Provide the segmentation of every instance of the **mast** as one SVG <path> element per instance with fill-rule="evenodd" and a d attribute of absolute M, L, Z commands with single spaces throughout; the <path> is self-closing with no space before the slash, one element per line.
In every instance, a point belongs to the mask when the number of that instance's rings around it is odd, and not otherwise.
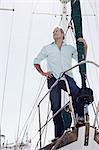
<path fill-rule="evenodd" d="M 80 0 L 61 0 L 59 1 L 63 4 L 63 8 L 61 21 L 61 25 L 65 33 L 66 33 L 67 28 L 68 30 L 67 14 L 67 7 L 66 7 L 68 2 L 71 1 L 71 20 L 73 20 L 75 33 L 76 44 L 78 53 L 78 62 L 80 62 L 84 60 L 85 60 L 84 46 L 82 42 L 78 42 L 77 40 L 79 37 L 83 37 L 82 21 L 82 16 L 81 11 Z M 82 85 L 83 88 L 87 87 L 86 86 L 86 64 L 83 64 L 79 66 L 79 71 L 81 75 Z"/>
<path fill-rule="evenodd" d="M 81 61 L 85 60 L 84 47 L 83 43 L 82 42 L 78 42 L 77 40 L 79 37 L 83 37 L 82 20 L 81 8 L 80 4 L 80 0 L 71 0 L 71 16 L 74 24 L 75 34 L 77 48 L 78 54 L 78 62 L 82 62 Z M 85 88 L 86 86 L 86 64 L 83 64 L 79 66 L 79 70 L 81 75 L 82 83 L 82 87 Z"/>
<path fill-rule="evenodd" d="M 60 0 L 61 4 L 62 2 L 63 7 L 62 12 L 61 23 L 62 29 L 64 30 L 64 34 L 65 33 L 68 27 L 67 16 L 67 3 L 71 0 Z"/>
<path fill-rule="evenodd" d="M 86 87 L 86 62 L 85 64 L 79 65 L 79 71 L 81 75 L 82 87 L 79 92 L 77 100 L 80 105 L 84 106 L 84 111 L 83 109 L 84 114 L 85 130 L 85 138 L 84 145 L 87 146 L 88 146 L 89 140 L 89 128 L 90 130 L 89 116 L 88 107 L 90 103 L 91 105 L 94 100 L 93 95 L 93 91 L 89 88 Z M 85 55 L 84 48 L 84 44 L 81 42 L 77 41 L 78 39 L 78 38 L 82 37 L 83 38 L 82 20 L 81 8 L 80 4 L 80 0 L 71 0 L 71 16 L 74 24 L 75 34 L 76 42 L 78 54 L 78 62 L 80 62 L 84 60 L 85 60 L 86 56 Z"/>

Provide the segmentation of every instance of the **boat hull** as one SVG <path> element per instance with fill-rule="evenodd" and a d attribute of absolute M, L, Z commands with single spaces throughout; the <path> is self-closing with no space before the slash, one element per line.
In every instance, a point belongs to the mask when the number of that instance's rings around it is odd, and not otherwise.
<path fill-rule="evenodd" d="M 96 134 L 95 129 L 91 127 L 89 129 L 89 136 L 88 145 L 86 146 L 84 145 L 85 137 L 85 126 L 81 127 L 80 126 L 78 133 L 78 140 L 74 142 L 63 147 L 59 148 L 59 150 L 91 150 L 96 149 L 94 150 L 99 150 L 99 134 Z"/>

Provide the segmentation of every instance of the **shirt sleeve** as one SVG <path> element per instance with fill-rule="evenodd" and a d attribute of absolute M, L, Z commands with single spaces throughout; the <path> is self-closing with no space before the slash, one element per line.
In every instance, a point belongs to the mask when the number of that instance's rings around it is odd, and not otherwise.
<path fill-rule="evenodd" d="M 76 48 L 74 47 L 72 47 L 73 49 L 72 57 L 77 61 L 78 61 L 78 53 Z"/>
<path fill-rule="evenodd" d="M 34 64 L 40 64 L 40 62 L 46 58 L 47 58 L 47 51 L 45 47 L 43 47 L 37 56 L 34 60 Z"/>

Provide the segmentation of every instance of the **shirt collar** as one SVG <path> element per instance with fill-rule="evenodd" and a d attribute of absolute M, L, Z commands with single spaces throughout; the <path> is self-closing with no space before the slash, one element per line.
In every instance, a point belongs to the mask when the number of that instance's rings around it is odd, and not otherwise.
<path fill-rule="evenodd" d="M 63 41 L 62 46 L 63 46 L 67 45 L 65 41 Z M 53 42 L 50 44 L 56 45 L 55 42 Z"/>

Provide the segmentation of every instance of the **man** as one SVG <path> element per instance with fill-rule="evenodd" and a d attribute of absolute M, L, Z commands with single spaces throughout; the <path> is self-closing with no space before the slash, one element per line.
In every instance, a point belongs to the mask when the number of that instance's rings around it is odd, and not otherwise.
<path fill-rule="evenodd" d="M 34 60 L 34 65 L 41 75 L 46 77 L 47 79 L 48 88 L 50 88 L 53 84 L 59 77 L 61 73 L 68 69 L 72 67 L 72 58 L 76 59 L 77 61 L 77 51 L 73 46 L 69 45 L 67 45 L 64 41 L 64 32 L 61 28 L 57 27 L 56 27 L 53 32 L 53 36 L 54 42 L 42 48 L 41 52 L 40 52 Z M 59 81 L 57 85 L 54 87 L 50 93 L 51 108 L 54 115 L 61 107 L 61 89 L 67 91 L 64 81 Z M 77 95 L 79 91 L 79 87 L 76 84 L 76 83 L 72 77 L 72 71 L 69 71 L 65 76 L 69 84 L 70 92 L 72 96 L 73 105 L 75 114 L 76 114 L 77 112 L 78 116 L 82 117 L 82 113 L 80 113 L 78 104 L 76 103 Z M 61 113 L 60 113 L 52 120 L 54 121 L 55 131 L 55 137 L 59 137 L 63 134 L 64 130 L 63 119 L 62 121 Z M 43 71 L 41 67 L 40 63 L 43 59 L 47 59 L 47 72 Z M 85 48 L 85 52 L 86 54 L 87 45 L 84 39 L 83 38 L 79 38 L 78 40 L 79 42 L 83 42 Z"/>

